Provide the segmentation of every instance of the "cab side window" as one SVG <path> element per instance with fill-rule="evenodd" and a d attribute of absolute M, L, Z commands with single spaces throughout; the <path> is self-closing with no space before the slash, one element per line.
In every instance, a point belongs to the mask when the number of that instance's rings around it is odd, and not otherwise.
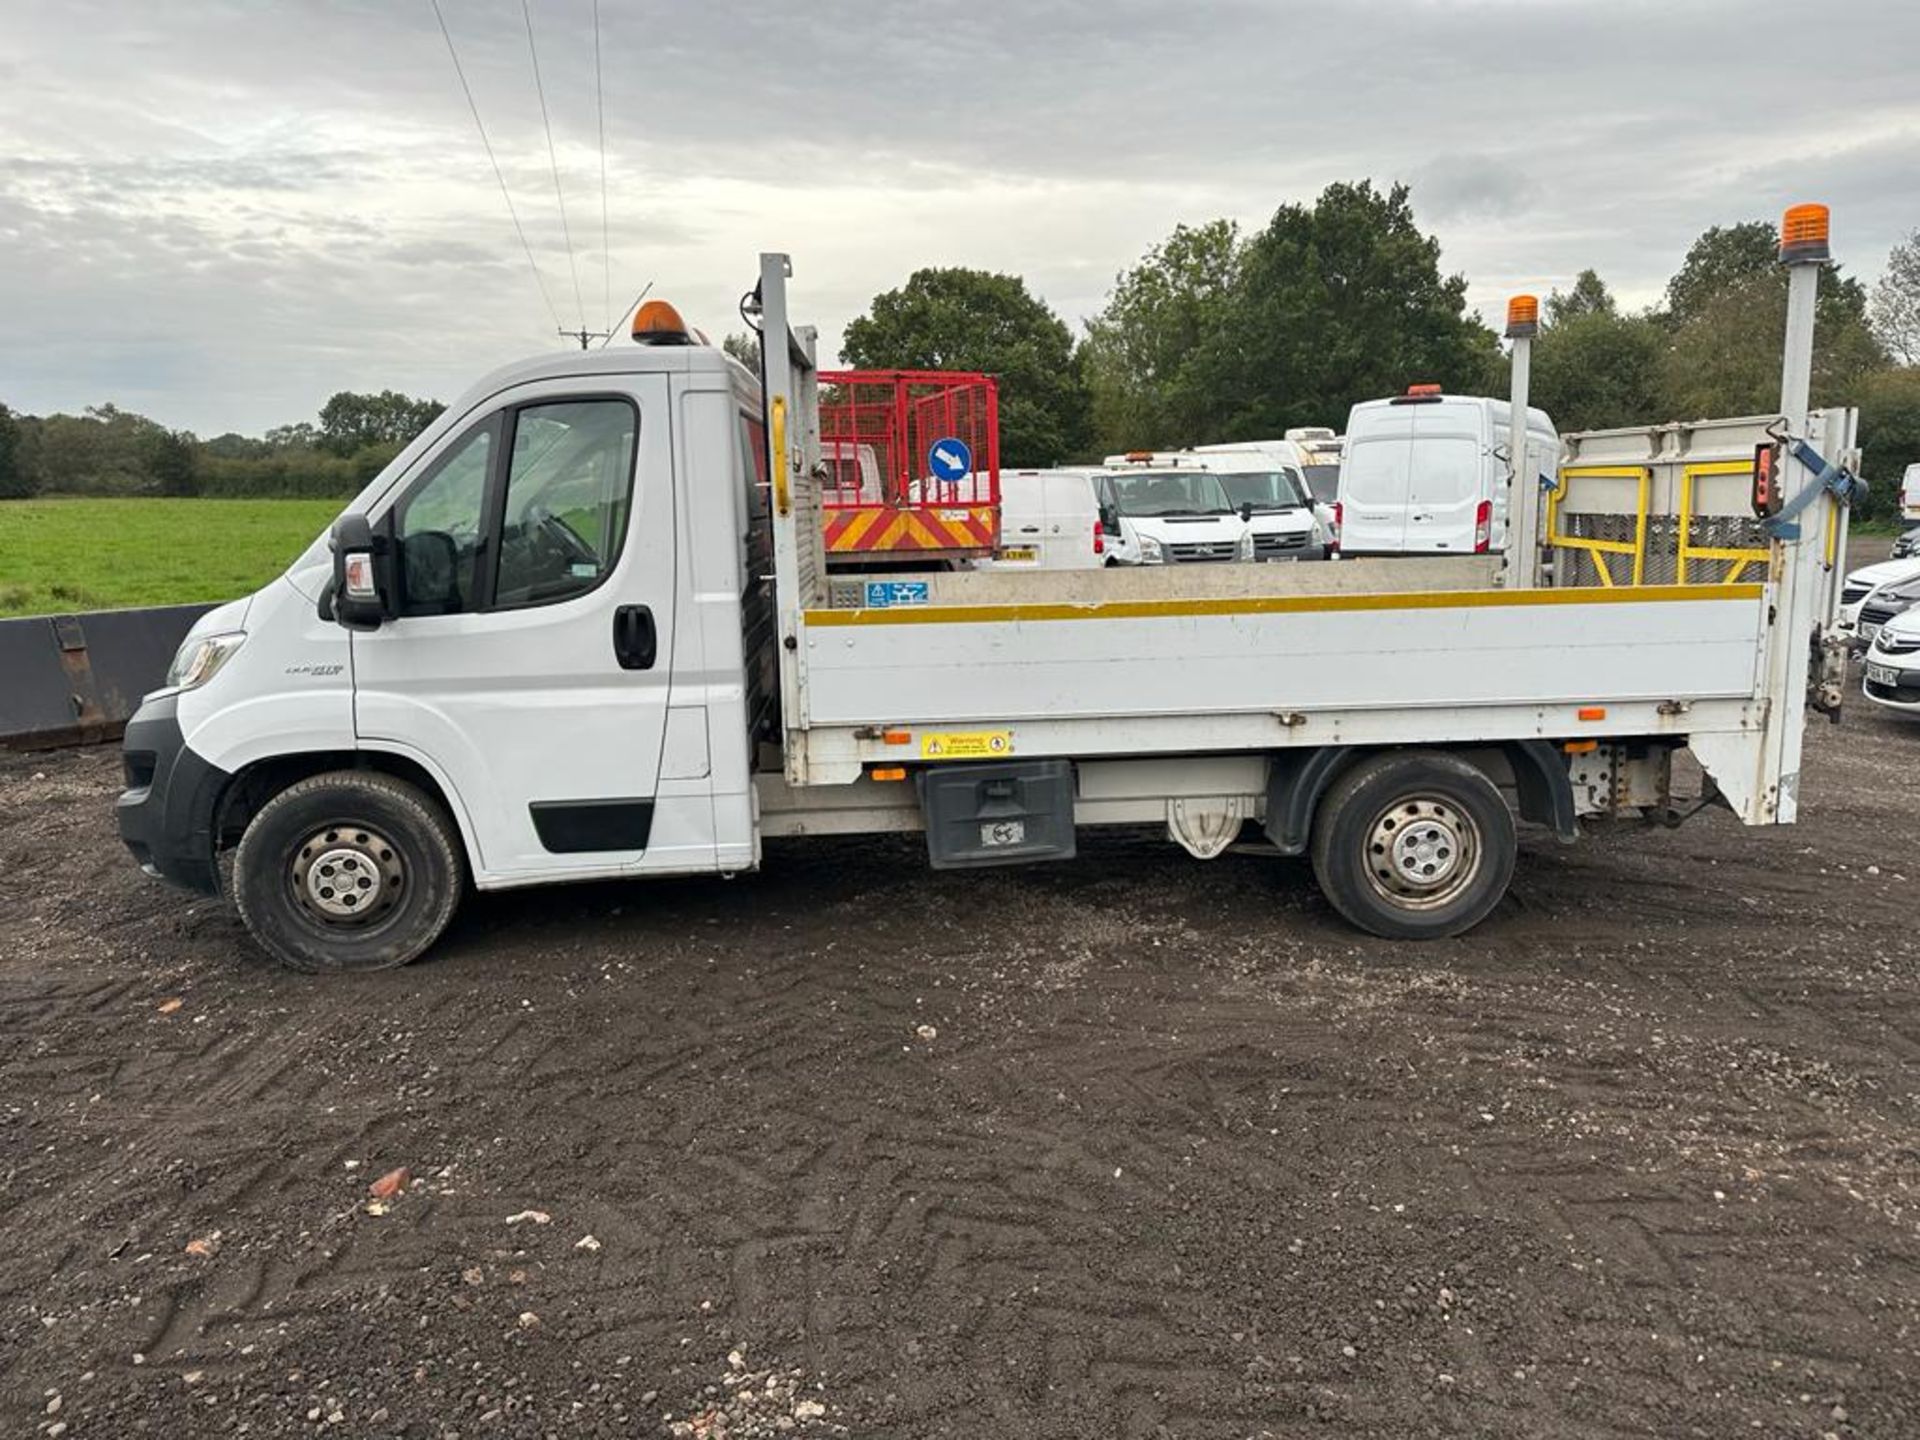
<path fill-rule="evenodd" d="M 496 417 L 457 441 L 395 506 L 394 533 L 397 538 L 400 615 L 450 614 L 479 607 L 487 495 L 499 424 Z"/>
<path fill-rule="evenodd" d="M 638 414 L 625 400 L 607 398 L 528 405 L 515 412 L 512 445 L 501 508 L 498 574 L 492 608 L 514 608 L 566 600 L 595 588 L 616 565 L 629 523 Z"/>

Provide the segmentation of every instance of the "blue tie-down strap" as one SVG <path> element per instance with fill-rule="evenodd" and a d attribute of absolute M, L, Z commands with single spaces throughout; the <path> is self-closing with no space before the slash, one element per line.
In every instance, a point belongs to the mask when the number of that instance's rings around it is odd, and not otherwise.
<path fill-rule="evenodd" d="M 1831 493 L 1840 504 L 1851 506 L 1867 494 L 1867 483 L 1842 466 L 1830 463 L 1803 439 L 1785 438 L 1784 446 L 1793 459 L 1814 474 L 1815 483 L 1804 488 L 1776 514 L 1761 520 L 1762 529 L 1772 539 L 1797 542 L 1803 533 L 1796 517 L 1822 493 Z"/>

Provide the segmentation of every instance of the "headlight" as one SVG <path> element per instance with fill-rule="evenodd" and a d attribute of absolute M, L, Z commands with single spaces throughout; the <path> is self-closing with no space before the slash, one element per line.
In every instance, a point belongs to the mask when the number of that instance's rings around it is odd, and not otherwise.
<path fill-rule="evenodd" d="M 243 643 L 245 636 L 241 631 L 188 639 L 178 650 L 167 672 L 165 684 L 168 689 L 190 690 L 201 687 L 218 672 Z"/>
<path fill-rule="evenodd" d="M 1150 536 L 1141 536 L 1139 542 L 1141 556 L 1144 563 L 1163 563 L 1165 558 L 1162 544 L 1157 538 Z"/>
<path fill-rule="evenodd" d="M 1317 546 L 1325 546 L 1329 541 L 1329 533 L 1326 527 L 1316 518 L 1312 526 L 1311 543 Z"/>

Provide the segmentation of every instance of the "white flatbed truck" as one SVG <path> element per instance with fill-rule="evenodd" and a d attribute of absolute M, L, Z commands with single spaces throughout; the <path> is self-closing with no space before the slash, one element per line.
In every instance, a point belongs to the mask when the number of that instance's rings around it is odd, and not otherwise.
<path fill-rule="evenodd" d="M 553 355 L 495 372 L 447 409 L 279 580 L 203 619 L 127 729 L 120 829 L 150 872 L 204 891 L 228 890 L 258 942 L 289 966 L 328 971 L 404 964 L 440 936 L 465 888 L 755 869 L 766 837 L 924 830 L 932 865 L 958 868 L 1072 856 L 1081 826 L 1153 824 L 1201 859 L 1244 841 L 1311 860 L 1326 896 L 1354 924 L 1388 937 L 1453 936 L 1482 921 L 1504 895 L 1516 860 L 1515 816 L 1574 839 L 1582 818 L 1624 812 L 1670 818 L 1672 757 L 1691 748 L 1720 801 L 1751 826 L 1793 821 L 1807 702 L 1837 697 L 1830 637 L 1846 511 L 1823 495 L 1746 583 L 1543 586 L 1525 553 L 1343 564 L 901 575 L 849 585 L 824 565 L 813 331 L 790 325 L 786 257 L 761 259 L 762 376 L 756 378 L 656 303 L 640 312 L 634 346 Z M 1849 440 L 1846 412 L 1805 413 L 1814 267 L 1796 266 L 1782 424 L 1817 447 Z M 1790 457 L 1780 472 L 1790 498 L 1815 478 Z"/>

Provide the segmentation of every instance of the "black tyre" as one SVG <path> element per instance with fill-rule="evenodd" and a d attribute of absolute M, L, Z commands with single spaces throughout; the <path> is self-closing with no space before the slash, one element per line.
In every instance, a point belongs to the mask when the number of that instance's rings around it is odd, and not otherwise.
<path fill-rule="evenodd" d="M 1481 921 L 1499 903 L 1511 880 L 1517 851 L 1513 817 L 1498 788 L 1482 772 L 1452 755 L 1401 751 L 1361 761 L 1335 782 L 1318 807 L 1313 829 L 1312 862 L 1322 891 L 1341 914 L 1360 929 L 1391 939 L 1431 939 L 1460 935 Z"/>
<path fill-rule="evenodd" d="M 232 887 L 238 909 L 252 936 L 285 966 L 307 973 L 374 970 L 400 966 L 419 956 L 442 934 L 457 907 L 465 879 L 458 831 L 438 803 L 413 784 L 373 771 L 338 771 L 302 780 L 274 797 L 251 820 L 236 851 Z"/>

